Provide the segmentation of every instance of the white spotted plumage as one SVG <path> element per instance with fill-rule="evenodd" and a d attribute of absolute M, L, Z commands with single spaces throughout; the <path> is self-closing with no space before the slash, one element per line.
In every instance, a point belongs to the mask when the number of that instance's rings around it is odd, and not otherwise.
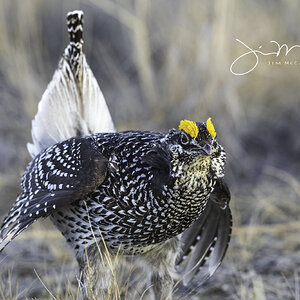
<path fill-rule="evenodd" d="M 101 91 L 86 61 L 83 51 L 82 31 L 83 27 L 83 13 L 75 10 L 67 15 L 70 43 L 66 49 L 52 80 L 40 101 L 38 113 L 32 123 L 33 144 L 28 144 L 28 150 L 34 159 L 28 167 L 22 179 L 22 191 L 4 222 L 1 228 L 0 250 L 4 248 L 13 238 L 39 218 L 50 216 L 58 228 L 65 236 L 69 244 L 75 251 L 81 270 L 85 277 L 85 265 L 86 248 L 91 254 L 103 236 L 112 254 L 119 248 L 123 254 L 137 254 L 152 265 L 153 276 L 162 276 L 156 283 L 164 281 L 164 289 L 159 289 L 157 284 L 153 285 L 157 298 L 167 297 L 172 289 L 172 280 L 170 275 L 174 270 L 176 256 L 179 264 L 183 258 L 190 257 L 186 274 L 197 273 L 204 260 L 210 269 L 204 272 L 204 277 L 211 276 L 226 252 L 231 230 L 231 216 L 228 204 L 230 195 L 225 184 L 220 180 L 224 175 L 225 151 L 209 134 L 204 123 L 198 123 L 200 136 L 190 140 L 190 147 L 198 147 L 203 142 L 210 144 L 214 149 L 213 153 L 199 161 L 195 149 L 187 149 L 180 142 L 180 131 L 173 129 L 169 134 L 149 132 L 135 132 L 113 133 L 114 126 Z M 96 279 L 104 267 L 97 259 L 92 268 Z M 208 230 L 203 232 L 203 228 L 214 228 L 212 235 L 207 235 Z M 99 285 L 95 283 L 94 290 L 99 289 Z M 187 231 L 180 235 L 188 227 Z"/>

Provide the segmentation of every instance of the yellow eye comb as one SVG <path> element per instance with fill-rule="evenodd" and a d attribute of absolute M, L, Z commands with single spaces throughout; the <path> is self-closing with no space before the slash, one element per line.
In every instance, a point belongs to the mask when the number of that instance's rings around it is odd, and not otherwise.
<path fill-rule="evenodd" d="M 211 120 L 211 116 L 206 122 L 206 127 L 211 136 L 215 138 L 216 136 L 216 132 L 213 124 Z"/>
<path fill-rule="evenodd" d="M 181 120 L 179 127 L 179 129 L 184 131 L 188 134 L 193 138 L 197 138 L 199 130 L 198 127 L 195 122 L 187 120 Z"/>

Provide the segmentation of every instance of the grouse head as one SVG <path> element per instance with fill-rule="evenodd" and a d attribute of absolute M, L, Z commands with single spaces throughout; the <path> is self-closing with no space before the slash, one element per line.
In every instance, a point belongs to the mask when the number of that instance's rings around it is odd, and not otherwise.
<path fill-rule="evenodd" d="M 224 176 L 224 169 L 226 157 L 224 149 L 216 140 L 216 132 L 210 117 L 206 122 L 195 122 L 187 120 L 182 120 L 178 128 L 170 130 L 167 136 L 167 140 L 171 154 L 175 163 L 177 162 L 181 165 L 185 165 L 185 168 L 195 168 L 205 170 L 210 173 L 209 175 L 215 178 L 219 178 Z"/>

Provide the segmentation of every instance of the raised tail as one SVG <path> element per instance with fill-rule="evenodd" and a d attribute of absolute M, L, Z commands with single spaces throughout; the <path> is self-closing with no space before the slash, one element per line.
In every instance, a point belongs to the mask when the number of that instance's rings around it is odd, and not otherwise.
<path fill-rule="evenodd" d="M 67 23 L 70 40 L 69 44 L 66 48 L 52 79 L 42 97 L 38 107 L 38 111 L 32 123 L 32 135 L 33 143 L 27 145 L 28 150 L 33 157 L 46 148 L 56 143 L 75 136 L 82 136 L 98 132 L 114 132 L 114 125 L 103 95 L 97 82 L 87 62 L 83 50 L 83 11 L 74 11 L 67 14 Z"/>
<path fill-rule="evenodd" d="M 58 142 L 77 136 L 82 136 L 93 133 L 100 132 L 110 132 L 114 131 L 114 125 L 103 95 L 95 78 L 90 68 L 87 63 L 83 50 L 83 11 L 74 11 L 67 14 L 67 23 L 70 40 L 69 44 L 66 48 L 52 79 L 42 97 L 39 103 L 38 111 L 32 123 L 32 134 L 33 144 L 27 144 L 28 150 L 32 157 L 36 156 L 44 149 Z M 0 252 L 13 239 L 36 220 L 31 218 L 27 220 L 22 219 L 21 211 L 26 212 L 26 206 L 28 202 L 28 195 L 21 193 L 7 216 L 4 220 L 0 230 Z"/>

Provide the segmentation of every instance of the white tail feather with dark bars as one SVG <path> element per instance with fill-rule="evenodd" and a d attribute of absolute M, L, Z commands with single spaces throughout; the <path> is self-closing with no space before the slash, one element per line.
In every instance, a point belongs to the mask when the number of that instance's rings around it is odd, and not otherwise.
<path fill-rule="evenodd" d="M 52 79 L 43 95 L 38 107 L 38 111 L 32 123 L 32 135 L 33 143 L 27 145 L 28 150 L 33 157 L 46 148 L 56 143 L 75 136 L 82 136 L 97 132 L 111 132 L 115 131 L 112 119 L 103 95 L 97 82 L 87 62 L 83 50 L 83 11 L 74 11 L 67 14 L 67 22 L 70 39 L 70 43 L 66 48 Z"/>
<path fill-rule="evenodd" d="M 66 48 L 51 81 L 48 86 L 41 99 L 38 106 L 38 111 L 32 123 L 32 137 L 33 143 L 28 143 L 27 147 L 30 154 L 33 158 L 43 150 L 48 147 L 56 143 L 70 138 L 76 136 L 83 136 L 98 132 L 111 132 L 115 131 L 113 122 L 104 97 L 96 80 L 86 60 L 83 50 L 83 11 L 74 11 L 67 14 L 67 23 L 70 40 L 69 44 Z M 19 224 L 20 211 L 24 204 L 24 200 L 20 194 L 9 214 L 4 220 L 1 229 L 0 252 L 8 243 L 29 226 L 33 223 L 28 221 L 28 224 Z"/>

